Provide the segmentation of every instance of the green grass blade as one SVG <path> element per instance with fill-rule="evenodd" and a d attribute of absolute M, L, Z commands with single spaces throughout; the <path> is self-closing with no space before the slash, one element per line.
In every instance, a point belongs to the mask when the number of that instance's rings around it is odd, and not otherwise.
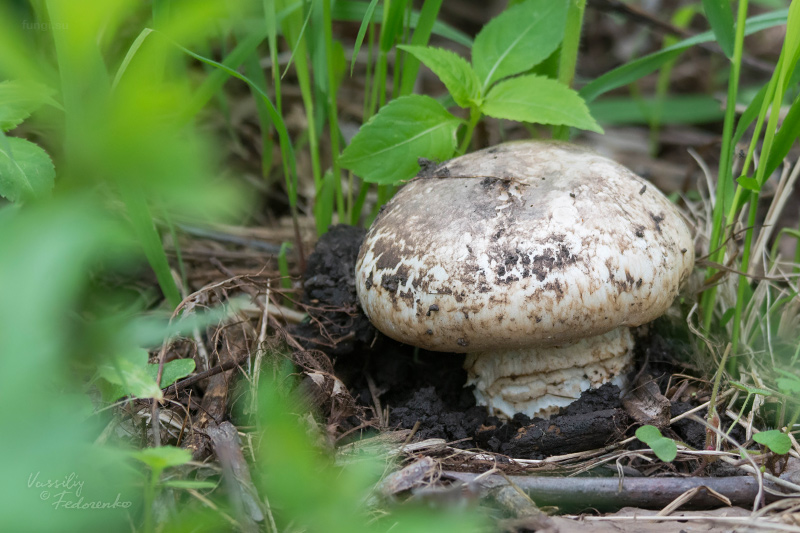
<path fill-rule="evenodd" d="M 373 16 L 376 7 L 378 3 L 378 0 L 372 0 L 366 10 L 360 26 L 354 46 L 353 53 L 351 60 L 350 75 L 352 76 L 356 60 L 368 28 Z"/>
<path fill-rule="evenodd" d="M 184 111 L 184 116 L 187 121 L 199 112 L 218 92 L 225 83 L 230 75 L 228 71 L 233 72 L 254 52 L 267 36 L 266 28 L 264 30 L 251 34 L 245 41 L 241 42 L 223 59 L 222 63 L 213 62 L 213 65 L 219 65 L 218 70 L 209 75 L 196 91 L 193 98 Z M 197 59 L 211 65 L 205 57 L 197 56 Z M 181 47 L 185 53 L 195 54 Z"/>
<path fill-rule="evenodd" d="M 269 111 L 270 117 L 278 133 L 282 155 L 288 195 L 291 207 L 296 208 L 297 196 L 296 162 L 292 146 L 285 123 L 266 93 L 248 78 L 228 66 L 197 54 L 176 44 L 178 48 L 188 55 L 204 63 L 215 67 L 229 76 L 237 78 L 244 82 L 262 98 Z"/>
<path fill-rule="evenodd" d="M 775 136 L 771 150 L 766 165 L 765 176 L 770 176 L 784 160 L 788 154 L 793 144 L 800 135 L 800 98 L 795 100 L 786 116 L 780 129 Z"/>
<path fill-rule="evenodd" d="M 356 22 L 362 21 L 368 6 L 366 2 L 350 0 L 339 0 L 334 5 L 332 11 L 333 18 L 337 20 Z M 432 29 L 432 33 L 464 46 L 468 48 L 472 47 L 473 41 L 468 35 L 446 24 L 439 21 L 435 21 Z M 419 11 L 413 9 L 410 19 L 410 28 L 417 28 L 421 20 L 421 15 Z M 383 16 L 383 10 L 382 6 L 378 6 L 369 22 L 376 23 L 381 23 Z"/>
<path fill-rule="evenodd" d="M 715 40 L 713 32 L 707 31 L 687 39 L 654 53 L 632 61 L 597 78 L 585 86 L 579 91 L 582 97 L 588 102 L 596 99 L 599 95 L 632 82 L 654 71 L 669 61 L 675 58 L 694 45 Z M 749 35 L 765 29 L 785 24 L 788 14 L 788 8 L 752 17 L 747 22 L 745 26 L 745 35 Z"/>
<path fill-rule="evenodd" d="M 310 8 L 298 32 L 296 32 L 297 36 L 291 40 L 296 43 L 301 42 L 305 43 L 304 35 L 311 19 L 312 11 Z M 286 66 L 281 76 L 282 79 L 286 74 L 294 61 L 299 49 L 297 46 L 294 46 Z M 282 25 L 284 32 L 289 25 L 285 19 Z"/>
<path fill-rule="evenodd" d="M 379 41 L 379 49 L 383 52 L 388 53 L 397 41 L 403 30 L 403 14 L 405 10 L 407 0 L 384 0 L 384 8 L 382 24 Z M 388 10 L 385 9 L 388 4 Z"/>
<path fill-rule="evenodd" d="M 734 146 L 737 145 L 752 123 L 757 118 L 763 102 L 769 83 L 763 85 L 763 86 L 749 104 L 745 110 L 741 115 L 737 124 L 732 143 Z"/>
<path fill-rule="evenodd" d="M 561 48 L 559 60 L 558 81 L 572 89 L 578 54 L 578 50 L 586 2 L 586 0 L 571 0 L 569 4 L 565 26 L 565 32 Z M 568 140 L 570 131 L 569 127 L 561 125 L 553 128 L 553 139 Z"/>
<path fill-rule="evenodd" d="M 126 207 L 134 232 L 142 247 L 146 257 L 157 278 L 160 287 L 171 308 L 175 310 L 182 300 L 179 289 L 172 275 L 160 236 L 154 224 L 152 214 L 145 198 L 135 184 L 126 182 L 120 182 L 120 195 Z"/>
<path fill-rule="evenodd" d="M 741 0 L 738 7 L 736 35 L 734 46 L 734 53 L 728 88 L 728 97 L 723 128 L 723 140 L 721 149 L 720 160 L 714 209 L 712 215 L 713 219 L 712 232 L 709 241 L 710 256 L 714 262 L 722 262 L 725 251 L 721 238 L 730 222 L 723 226 L 723 219 L 732 186 L 732 154 L 734 147 L 732 142 L 735 118 L 735 105 L 738 93 L 738 88 L 742 57 L 744 37 L 747 31 L 746 15 L 747 7 L 747 0 Z M 701 304 L 703 311 L 703 325 L 708 330 L 711 325 L 716 298 L 717 288 L 712 286 L 701 296 Z M 736 363 L 735 353 L 730 362 L 731 367 L 735 370 Z M 707 271 L 707 279 L 716 274 L 712 268 Z M 734 335 L 733 344 L 736 340 Z"/>
<path fill-rule="evenodd" d="M 272 123 L 269 115 L 269 111 L 266 105 L 256 92 L 250 90 L 254 98 L 261 136 L 261 145 L 262 153 L 261 157 L 262 177 L 266 179 L 269 177 L 272 164 L 272 152 L 273 142 L 270 134 Z M 260 64 L 260 58 L 258 53 L 255 51 L 245 59 L 243 65 L 245 74 L 250 79 L 260 88 L 266 93 L 268 87 L 266 75 Z"/>
<path fill-rule="evenodd" d="M 288 261 L 288 252 L 292 247 L 292 242 L 282 242 L 278 256 L 279 271 L 281 278 L 281 287 L 285 289 L 291 289 L 292 285 Z"/>
<path fill-rule="evenodd" d="M 413 45 L 424 46 L 428 44 L 432 32 L 443 0 L 428 0 L 423 4 L 418 23 L 409 44 Z M 403 96 L 411 94 L 416 80 L 420 65 L 420 61 L 417 58 L 406 55 L 403 67 L 401 84 L 398 96 Z"/>
<path fill-rule="evenodd" d="M 316 192 L 313 210 L 318 236 L 324 234 L 328 229 L 332 221 L 335 202 L 335 185 L 333 181 L 333 173 L 329 171 L 324 174 L 320 188 Z"/>
<path fill-rule="evenodd" d="M 112 84 L 112 89 L 115 88 L 126 71 L 128 66 L 136 54 L 143 44 L 148 35 L 149 35 L 154 31 L 150 28 L 144 28 L 131 45 L 118 69 Z"/>
<path fill-rule="evenodd" d="M 308 130 L 309 149 L 312 167 L 312 175 L 317 193 L 322 185 L 322 173 L 319 152 L 319 132 L 317 126 L 317 118 L 315 112 L 316 104 L 314 96 L 314 90 L 308 58 L 308 43 L 306 36 L 305 29 L 313 11 L 310 9 L 304 21 L 302 10 L 295 10 L 285 16 L 282 23 L 283 33 L 291 49 L 307 122 Z M 282 0 L 279 5 L 285 5 Z M 322 75 L 319 71 L 316 75 Z"/>
<path fill-rule="evenodd" d="M 732 59 L 734 52 L 734 39 L 735 41 L 733 14 L 731 9 L 730 0 L 702 0 L 702 4 L 707 18 L 718 43 L 727 57 Z"/>
<path fill-rule="evenodd" d="M 345 220 L 345 205 L 341 182 L 341 170 L 339 161 L 340 155 L 340 145 L 338 119 L 337 90 L 332 29 L 331 1 L 323 0 L 323 30 L 325 42 L 325 53 L 327 65 L 327 91 L 328 119 L 332 158 L 332 167 L 335 187 L 337 212 L 340 220 Z"/>
<path fill-rule="evenodd" d="M 645 98 L 637 101 L 627 97 L 608 97 L 599 99 L 588 105 L 592 116 L 599 122 L 606 124 L 647 124 L 652 118 L 654 113 L 659 112 L 660 116 L 659 124 L 700 124 L 722 120 L 725 112 L 720 109 L 718 101 L 714 97 L 706 95 L 681 95 L 662 99 L 652 98 Z"/>

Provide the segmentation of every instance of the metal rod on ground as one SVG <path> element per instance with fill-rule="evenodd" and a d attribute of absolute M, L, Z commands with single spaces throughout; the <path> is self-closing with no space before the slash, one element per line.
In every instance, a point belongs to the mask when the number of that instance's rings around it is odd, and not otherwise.
<path fill-rule="evenodd" d="M 757 481 L 750 476 L 674 478 L 625 478 L 620 489 L 619 478 L 583 478 L 508 476 L 508 480 L 521 489 L 540 507 L 557 506 L 563 511 L 578 511 L 590 508 L 600 511 L 618 510 L 624 507 L 635 507 L 649 509 L 661 509 L 687 491 L 699 487 L 706 487 L 727 497 L 734 506 L 751 506 L 758 489 Z M 681 509 L 700 509 L 721 507 L 721 501 L 703 489 Z M 509 481 L 497 474 L 477 480 L 481 494 L 486 495 L 496 488 L 509 485 Z M 445 471 L 442 476 L 469 484 L 475 480 L 478 474 Z M 779 498 L 767 493 L 768 502 Z"/>

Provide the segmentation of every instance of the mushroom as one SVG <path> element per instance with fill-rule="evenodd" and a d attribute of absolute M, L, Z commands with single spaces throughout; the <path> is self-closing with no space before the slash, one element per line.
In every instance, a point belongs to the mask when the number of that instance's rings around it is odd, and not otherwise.
<path fill-rule="evenodd" d="M 633 338 L 630 328 L 655 320 L 669 308 L 694 265 L 693 239 L 679 212 L 661 192 L 626 168 L 583 147 L 565 143 L 528 141 L 503 144 L 460 157 L 437 166 L 423 166 L 423 172 L 400 190 L 375 219 L 360 250 L 356 268 L 356 283 L 360 304 L 374 326 L 389 337 L 427 350 L 466 353 L 465 367 L 477 401 L 495 414 L 510 417 L 519 412 L 532 416 L 548 416 L 578 398 L 582 391 L 610 382 L 622 386 L 633 361 Z"/>

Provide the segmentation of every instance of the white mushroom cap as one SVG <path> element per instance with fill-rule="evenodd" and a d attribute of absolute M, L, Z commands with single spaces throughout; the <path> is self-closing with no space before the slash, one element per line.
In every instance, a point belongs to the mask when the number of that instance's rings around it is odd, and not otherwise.
<path fill-rule="evenodd" d="M 611 331 L 621 326 L 637 326 L 659 317 L 671 304 L 694 263 L 692 236 L 673 204 L 652 186 L 622 166 L 579 146 L 553 142 L 517 142 L 482 150 L 450 161 L 422 175 L 402 188 L 374 222 L 360 251 L 355 281 L 362 308 L 376 328 L 394 339 L 430 350 L 454 352 L 494 352 L 564 345 Z"/>

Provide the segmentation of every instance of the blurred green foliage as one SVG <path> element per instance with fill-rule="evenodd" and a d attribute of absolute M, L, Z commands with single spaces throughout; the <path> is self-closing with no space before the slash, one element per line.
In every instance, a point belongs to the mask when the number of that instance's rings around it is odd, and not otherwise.
<path fill-rule="evenodd" d="M 194 122 L 198 110 L 183 48 L 206 49 L 222 26 L 226 31 L 247 26 L 253 6 L 208 1 L 153 2 L 153 22 L 134 1 L 51 0 L 0 6 L 0 124 L 15 137 L 0 137 L 0 193 L 10 201 L 0 205 L 0 366 L 0 400 L 8 409 L 6 434 L 0 443 L 1 497 L 0 529 L 4 531 L 117 531 L 154 528 L 152 509 L 161 485 L 175 489 L 208 488 L 208 482 L 161 478 L 165 469 L 188 461 L 188 453 L 171 447 L 149 448 L 133 453 L 106 442 L 114 410 L 98 408 L 124 394 L 161 397 L 153 379 L 157 366 L 148 363 L 145 348 L 153 349 L 184 323 L 167 328 L 166 319 L 180 298 L 163 249 L 156 220 L 230 220 L 248 208 L 241 193 L 222 176 L 220 143 Z M 269 387 L 262 390 L 263 427 L 269 428 L 259 447 L 266 496 L 281 504 L 275 516 L 284 525 L 301 523 L 319 531 L 415 530 L 472 531 L 479 523 L 469 516 L 411 510 L 377 520 L 367 514 L 364 499 L 384 468 L 373 461 L 351 468 L 335 468 L 312 444 L 291 413 L 296 404 Z M 188 498 L 167 521 L 169 531 L 217 531 L 231 527 L 223 497 L 214 512 Z M 148 309 L 151 301 L 102 281 L 109 275 L 133 275 L 148 265 L 156 271 L 165 299 L 159 309 Z M 162 387 L 191 372 L 184 359 L 166 365 Z M 50 174 L 26 166 L 29 153 L 50 164 Z M 134 457 L 151 466 L 148 476 Z"/>

